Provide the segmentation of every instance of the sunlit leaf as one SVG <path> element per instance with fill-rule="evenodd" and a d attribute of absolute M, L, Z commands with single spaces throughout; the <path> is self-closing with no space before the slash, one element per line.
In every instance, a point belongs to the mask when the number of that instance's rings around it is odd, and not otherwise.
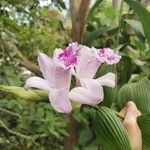
<path fill-rule="evenodd" d="M 144 31 L 146 37 L 150 47 L 150 12 L 144 7 L 140 4 L 140 2 L 133 0 L 125 0 L 125 1 L 136 13 L 139 17 L 141 21 Z"/>
<path fill-rule="evenodd" d="M 0 85 L 0 91 L 4 93 L 9 93 L 17 96 L 25 100 L 38 101 L 47 101 L 48 99 L 48 92 L 40 90 L 27 90 L 22 87 L 10 86 L 6 86 Z"/>
<path fill-rule="evenodd" d="M 90 10 L 87 18 L 89 18 L 93 13 L 96 8 L 99 7 L 99 6 L 102 2 L 104 0 L 97 0 Z"/>

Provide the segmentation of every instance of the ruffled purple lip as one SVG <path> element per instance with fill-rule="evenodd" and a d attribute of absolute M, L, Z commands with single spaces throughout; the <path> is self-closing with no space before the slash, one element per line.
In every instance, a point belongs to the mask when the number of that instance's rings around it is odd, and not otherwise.
<path fill-rule="evenodd" d="M 79 50 L 78 45 L 77 45 L 73 43 L 74 44 L 70 44 L 63 52 L 58 55 L 58 59 L 59 61 L 63 61 L 66 68 L 67 67 L 72 67 L 76 65 L 77 64 L 78 50 Z"/>
<path fill-rule="evenodd" d="M 117 55 L 119 54 L 114 53 L 114 51 L 112 49 L 108 48 L 102 48 L 98 50 L 99 59 L 103 62 L 106 62 L 108 64 L 114 64 L 118 63 L 121 57 L 122 56 Z"/>

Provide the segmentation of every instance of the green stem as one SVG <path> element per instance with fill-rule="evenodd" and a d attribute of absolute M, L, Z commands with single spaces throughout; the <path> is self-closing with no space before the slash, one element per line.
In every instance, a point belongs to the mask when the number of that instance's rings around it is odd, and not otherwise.
<path fill-rule="evenodd" d="M 6 126 L 2 120 L 0 120 L 0 126 L 4 128 L 8 133 L 12 134 L 25 139 L 31 140 L 31 136 L 24 135 L 20 133 L 13 131 Z"/>
<path fill-rule="evenodd" d="M 118 22 L 119 22 L 118 27 L 117 37 L 116 42 L 116 46 L 114 47 L 118 47 L 119 43 L 119 34 L 121 30 L 121 24 L 122 16 L 123 8 L 124 0 L 122 0 L 121 3 L 121 5 L 119 13 L 119 17 Z"/>
<path fill-rule="evenodd" d="M 0 107 L 0 111 L 4 112 L 11 115 L 21 118 L 21 114 L 20 116 L 19 114 L 8 110 Z"/>

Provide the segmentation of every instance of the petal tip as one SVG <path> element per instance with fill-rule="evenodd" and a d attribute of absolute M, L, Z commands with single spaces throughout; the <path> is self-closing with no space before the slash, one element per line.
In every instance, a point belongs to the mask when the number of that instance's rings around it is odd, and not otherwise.
<path fill-rule="evenodd" d="M 38 54 L 38 60 L 41 59 L 46 56 L 44 53 L 40 52 Z"/>
<path fill-rule="evenodd" d="M 29 83 L 29 79 L 27 79 L 24 86 L 25 89 L 29 89 L 31 87 Z"/>
<path fill-rule="evenodd" d="M 61 108 L 63 109 L 59 108 L 59 109 L 53 106 L 56 111 L 60 113 L 68 114 L 71 113 L 72 109 L 68 108 L 67 109 Z"/>

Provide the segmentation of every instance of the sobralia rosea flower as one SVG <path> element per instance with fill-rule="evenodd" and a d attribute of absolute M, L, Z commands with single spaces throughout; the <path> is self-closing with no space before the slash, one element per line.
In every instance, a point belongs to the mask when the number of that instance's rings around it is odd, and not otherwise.
<path fill-rule="evenodd" d="M 101 64 L 105 62 L 109 64 L 113 64 L 119 62 L 120 56 L 114 53 L 113 50 L 106 48 L 104 49 L 104 53 L 100 48 L 99 50 L 80 45 L 77 43 L 72 43 L 63 50 L 61 49 L 55 49 L 53 59 L 42 53 L 39 53 L 38 57 L 38 61 L 41 71 L 43 75 L 44 79 L 39 77 L 32 77 L 28 79 L 25 84 L 25 88 L 29 88 L 33 87 L 48 91 L 49 93 L 49 99 L 51 104 L 57 112 L 66 113 L 70 113 L 72 109 L 71 102 L 70 100 L 82 104 L 95 105 L 99 103 L 103 100 L 104 96 L 103 91 L 103 86 L 115 87 L 115 75 L 112 73 L 108 73 L 105 75 L 96 79 L 94 77 L 97 71 Z M 78 84 L 77 86 L 70 90 L 71 79 L 71 75 L 74 75 Z"/>
<path fill-rule="evenodd" d="M 94 79 L 94 77 L 96 73 L 99 68 L 103 63 L 112 64 L 118 63 L 121 57 L 117 54 L 116 54 L 109 48 L 99 49 L 91 48 L 84 46 L 80 46 L 80 56 L 78 64 L 76 66 L 74 71 L 73 72 L 73 76 L 74 74 L 80 86 L 74 88 L 69 92 L 69 96 L 72 101 L 78 102 L 86 104 L 93 105 L 100 103 L 104 98 L 104 97 L 103 87 L 101 86 L 115 87 L 115 74 L 114 74 L 110 72 L 103 76 L 96 79 Z"/>
<path fill-rule="evenodd" d="M 76 47 L 76 43 L 72 43 L 74 44 L 70 44 L 64 51 L 59 49 L 59 52 L 60 52 L 56 59 L 54 55 L 54 59 L 49 58 L 48 56 L 42 53 L 39 53 L 38 57 L 38 61 L 40 68 L 41 71 L 43 75 L 44 79 L 39 77 L 32 77 L 28 79 L 27 80 L 25 84 L 25 88 L 28 88 L 33 87 L 48 91 L 49 93 L 49 99 L 51 104 L 54 108 L 56 110 L 59 112 L 64 113 L 70 113 L 72 109 L 71 103 L 69 99 L 68 94 L 70 88 L 71 78 L 71 67 L 75 66 L 77 62 L 77 51 L 74 50 L 74 47 Z M 57 48 L 55 51 L 55 54 L 58 50 Z"/>

